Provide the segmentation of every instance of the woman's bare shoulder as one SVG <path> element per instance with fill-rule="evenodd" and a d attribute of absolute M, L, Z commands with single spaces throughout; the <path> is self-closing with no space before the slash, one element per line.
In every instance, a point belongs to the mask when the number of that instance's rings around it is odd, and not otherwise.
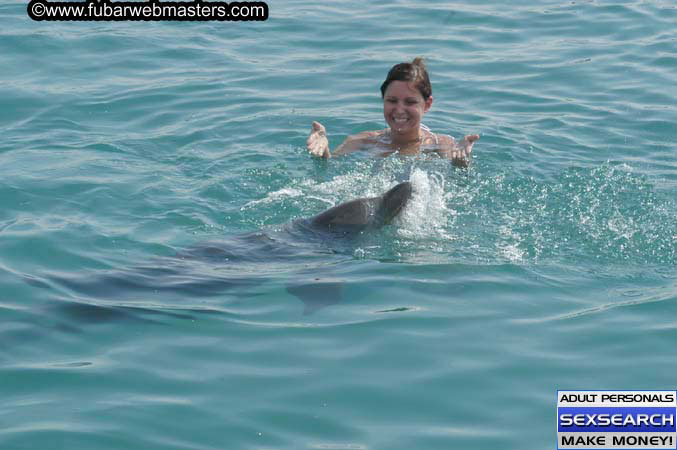
<path fill-rule="evenodd" d="M 430 137 L 423 142 L 432 147 L 429 151 L 433 151 L 442 157 L 450 158 L 452 153 L 456 146 L 455 140 L 452 136 L 444 134 L 436 133 L 431 133 Z"/>
<path fill-rule="evenodd" d="M 348 137 L 347 140 L 354 140 L 369 141 L 382 136 L 386 130 L 376 130 L 372 131 L 365 131 Z"/>
<path fill-rule="evenodd" d="M 452 136 L 444 134 L 439 134 L 439 133 L 435 135 L 439 144 L 440 149 L 451 149 L 455 147 L 456 145 L 455 139 Z"/>
<path fill-rule="evenodd" d="M 383 134 L 385 130 L 380 130 L 376 131 L 365 131 L 348 137 L 337 149 L 334 153 L 336 155 L 342 155 L 363 149 L 378 142 L 379 139 Z"/>

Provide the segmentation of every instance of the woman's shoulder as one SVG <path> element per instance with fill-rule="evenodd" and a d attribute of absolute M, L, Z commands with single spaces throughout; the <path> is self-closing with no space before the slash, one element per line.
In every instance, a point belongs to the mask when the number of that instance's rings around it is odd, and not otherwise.
<path fill-rule="evenodd" d="M 383 136 L 387 129 L 382 130 L 364 131 L 348 137 L 347 140 L 360 140 L 367 141 Z"/>
<path fill-rule="evenodd" d="M 449 135 L 433 132 L 428 129 L 422 143 L 421 149 L 426 153 L 433 152 L 443 157 L 450 157 L 456 145 L 454 138 Z"/>
<path fill-rule="evenodd" d="M 358 149 L 367 146 L 376 145 L 380 143 L 386 135 L 387 129 L 382 130 L 364 131 L 350 136 L 345 140 L 344 144 L 348 145 L 352 148 Z"/>
<path fill-rule="evenodd" d="M 441 149 L 448 148 L 452 148 L 456 145 L 455 140 L 452 136 L 446 134 L 436 133 L 430 133 L 433 135 L 436 142 Z"/>
<path fill-rule="evenodd" d="M 374 131 L 366 131 L 350 136 L 338 147 L 334 153 L 334 155 L 341 155 L 366 148 L 373 145 L 377 144 L 382 137 L 385 130 L 378 130 Z"/>

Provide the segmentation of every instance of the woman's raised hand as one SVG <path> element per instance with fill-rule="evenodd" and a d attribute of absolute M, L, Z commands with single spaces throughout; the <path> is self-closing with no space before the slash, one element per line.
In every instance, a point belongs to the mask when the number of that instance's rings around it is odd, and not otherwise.
<path fill-rule="evenodd" d="M 471 155 L 474 142 L 480 138 L 480 136 L 475 134 L 476 135 L 466 135 L 462 141 L 457 143 L 455 147 L 451 152 L 451 157 L 453 164 L 459 166 L 463 167 L 467 167 L 470 161 L 470 157 Z"/>
<path fill-rule="evenodd" d="M 312 128 L 309 136 L 307 140 L 307 149 L 312 155 L 323 158 L 329 158 L 330 156 L 328 138 L 327 140 L 326 130 L 324 126 L 318 122 L 314 121 L 312 124 Z"/>

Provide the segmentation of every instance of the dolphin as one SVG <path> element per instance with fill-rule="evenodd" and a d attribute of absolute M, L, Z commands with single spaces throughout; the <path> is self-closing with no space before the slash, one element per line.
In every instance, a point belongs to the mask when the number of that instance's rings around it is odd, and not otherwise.
<path fill-rule="evenodd" d="M 379 228 L 390 223 L 405 207 L 412 195 L 412 185 L 409 181 L 400 183 L 379 197 L 361 198 L 342 203 L 327 210 L 309 219 L 295 222 L 297 226 L 308 226 L 316 230 L 325 231 L 344 236 L 356 234 L 366 230 Z M 339 282 L 331 277 L 327 279 L 314 276 L 307 283 L 296 282 L 287 286 L 287 291 L 303 301 L 304 305 L 303 315 L 310 314 L 320 309 L 340 302 L 343 292 L 343 283 Z"/>
<path fill-rule="evenodd" d="M 400 183 L 382 195 L 377 197 L 355 199 L 335 206 L 311 218 L 308 223 L 313 227 L 329 229 L 335 231 L 361 231 L 367 229 L 379 228 L 390 223 L 401 211 L 406 205 L 412 194 L 412 187 L 409 181 Z"/>
<path fill-rule="evenodd" d="M 285 290 L 304 302 L 304 314 L 309 314 L 319 309 L 339 302 L 343 294 L 343 282 L 333 276 L 333 265 L 325 265 L 327 258 L 335 255 L 343 242 L 350 244 L 351 239 L 364 231 L 376 229 L 388 224 L 404 209 L 412 195 L 412 184 L 407 181 L 399 184 L 378 197 L 360 198 L 342 203 L 312 217 L 296 220 L 277 231 L 257 231 L 196 245 L 178 252 L 175 257 L 163 257 L 141 266 L 87 274 L 51 274 L 46 278 L 98 304 L 103 300 L 113 301 L 113 306 L 123 301 L 154 297 L 159 294 L 165 304 L 179 301 L 187 295 L 192 298 L 213 296 L 229 291 L 238 297 L 260 295 L 251 292 L 251 288 L 278 276 L 280 266 L 291 272 Z M 318 261 L 309 269 L 310 261 Z"/>

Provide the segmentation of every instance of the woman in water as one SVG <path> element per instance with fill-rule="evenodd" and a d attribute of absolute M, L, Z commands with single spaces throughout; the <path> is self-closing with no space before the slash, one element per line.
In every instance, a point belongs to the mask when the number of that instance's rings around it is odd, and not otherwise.
<path fill-rule="evenodd" d="M 458 144 L 451 136 L 432 133 L 421 121 L 422 117 L 431 108 L 433 101 L 431 85 L 422 58 L 416 58 L 410 63 L 400 63 L 392 67 L 381 87 L 384 116 L 389 128 L 377 131 L 367 131 L 349 137 L 334 151 L 330 152 L 325 126 L 317 122 L 313 122 L 312 129 L 307 141 L 307 149 L 312 155 L 323 158 L 328 158 L 345 154 L 358 150 L 379 149 L 384 157 L 396 152 L 402 155 L 410 155 L 434 152 L 441 156 L 449 159 L 457 166 L 468 167 L 474 142 L 479 139 L 479 135 L 468 135 Z"/>

